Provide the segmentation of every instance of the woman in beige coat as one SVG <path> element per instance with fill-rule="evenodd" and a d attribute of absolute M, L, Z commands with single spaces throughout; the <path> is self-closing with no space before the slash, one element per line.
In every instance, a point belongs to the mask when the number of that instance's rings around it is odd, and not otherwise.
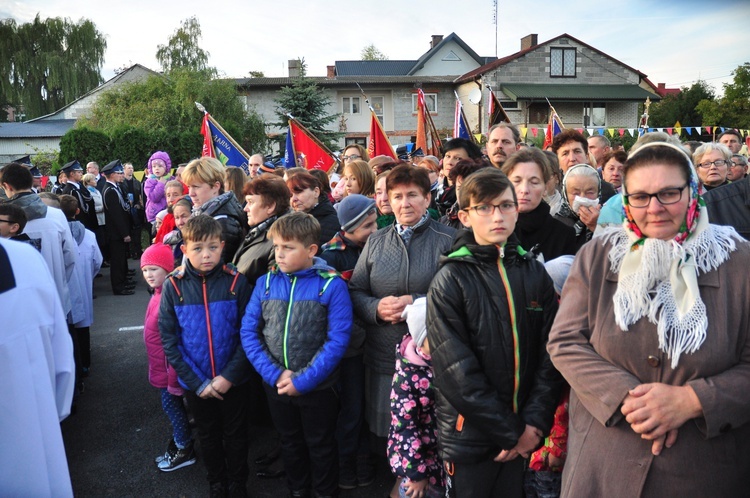
<path fill-rule="evenodd" d="M 688 156 L 678 147 L 663 143 L 652 143 L 642 147 L 627 160 L 624 173 L 623 196 L 627 220 L 622 227 L 610 228 L 579 251 L 563 291 L 561 305 L 547 345 L 552 360 L 571 385 L 568 457 L 563 476 L 563 497 L 628 497 L 639 496 L 720 497 L 749 496 L 750 446 L 750 316 L 748 312 L 750 248 L 731 228 L 709 225 L 696 174 Z"/>

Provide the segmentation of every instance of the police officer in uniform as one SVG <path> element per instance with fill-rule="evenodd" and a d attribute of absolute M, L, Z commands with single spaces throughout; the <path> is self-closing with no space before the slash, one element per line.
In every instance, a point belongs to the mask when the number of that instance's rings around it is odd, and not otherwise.
<path fill-rule="evenodd" d="M 106 182 L 103 188 L 103 200 L 110 251 L 110 276 L 113 293 L 117 295 L 134 295 L 134 281 L 129 278 L 129 274 L 134 274 L 127 267 L 128 250 L 131 239 L 130 235 L 132 219 L 130 213 L 130 205 L 120 188 L 118 184 L 122 182 L 124 170 L 120 160 L 114 160 L 101 169 L 101 173 L 106 177 Z"/>
<path fill-rule="evenodd" d="M 62 191 L 63 194 L 71 195 L 77 199 L 80 212 L 76 217 L 76 221 L 80 221 L 85 227 L 95 233 L 98 227 L 98 223 L 96 217 L 95 204 L 92 196 L 86 187 L 81 184 L 83 173 L 83 168 L 77 160 L 73 160 L 63 166 L 62 170 L 67 176 L 68 180 Z"/>

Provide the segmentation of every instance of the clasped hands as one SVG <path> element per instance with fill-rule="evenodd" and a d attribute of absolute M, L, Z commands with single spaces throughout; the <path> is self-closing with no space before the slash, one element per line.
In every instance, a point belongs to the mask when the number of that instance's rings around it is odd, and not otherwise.
<path fill-rule="evenodd" d="M 523 433 L 519 439 L 515 447 L 509 450 L 502 450 L 494 459 L 495 462 L 506 463 L 520 456 L 524 458 L 528 458 L 533 450 L 535 450 L 539 445 L 543 436 L 542 431 L 539 429 L 530 425 L 526 425 Z"/>
<path fill-rule="evenodd" d="M 629 391 L 623 402 L 621 411 L 633 430 L 644 439 L 652 441 L 652 454 L 656 456 L 660 454 L 664 447 L 671 448 L 676 442 L 679 428 L 690 419 L 699 417 L 702 413 L 702 406 L 698 398 L 691 386 L 673 386 L 661 383 L 651 383 L 640 385 Z"/>
<path fill-rule="evenodd" d="M 386 296 L 379 300 L 377 307 L 377 315 L 381 320 L 395 324 L 403 321 L 402 314 L 406 306 L 413 303 L 413 299 L 411 295 L 403 295 L 401 296 Z"/>
<path fill-rule="evenodd" d="M 220 375 L 219 375 L 214 378 L 210 382 L 199 395 L 203 399 L 213 398 L 223 400 L 223 395 L 232 387 L 233 383 Z"/>

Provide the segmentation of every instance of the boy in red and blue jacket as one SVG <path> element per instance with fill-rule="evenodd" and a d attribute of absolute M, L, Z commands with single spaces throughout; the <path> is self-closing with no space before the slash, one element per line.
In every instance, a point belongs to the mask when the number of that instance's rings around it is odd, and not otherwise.
<path fill-rule="evenodd" d="M 320 235 L 320 224 L 309 214 L 298 212 L 280 218 L 271 227 L 269 235 L 273 240 L 276 264 L 272 271 L 258 279 L 242 323 L 241 333 L 242 343 L 248 358 L 263 379 L 274 424 L 281 437 L 283 459 L 291 496 L 309 496 L 310 488 L 319 496 L 336 496 L 338 487 L 338 463 L 335 431 L 338 413 L 338 397 L 335 389 L 339 364 L 349 343 L 352 324 L 352 307 L 345 281 L 322 260 L 316 257 Z"/>
<path fill-rule="evenodd" d="M 221 224 L 209 216 L 200 215 L 190 219 L 182 229 L 183 241 L 182 250 L 187 258 L 186 266 L 176 269 L 164 284 L 159 312 L 159 330 L 167 359 L 177 372 L 196 422 L 202 455 L 206 467 L 212 495 L 225 495 L 228 491 L 234 496 L 246 496 L 248 440 L 247 431 L 248 395 L 246 387 L 250 367 L 241 346 L 239 331 L 242 314 L 249 300 L 251 289 L 245 277 L 233 267 L 222 265 L 221 254 L 224 246 Z"/>

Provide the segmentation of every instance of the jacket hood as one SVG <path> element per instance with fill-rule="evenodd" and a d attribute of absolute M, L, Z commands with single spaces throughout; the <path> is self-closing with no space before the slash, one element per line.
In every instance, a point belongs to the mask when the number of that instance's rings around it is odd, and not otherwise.
<path fill-rule="evenodd" d="M 80 245 L 83 240 L 85 234 L 85 230 L 86 230 L 84 226 L 81 222 L 77 221 L 69 221 L 68 224 L 72 235 L 78 245 Z"/>
<path fill-rule="evenodd" d="M 27 217 L 27 221 L 45 218 L 47 213 L 48 206 L 37 195 L 32 192 L 23 192 L 15 195 L 10 201 L 10 202 L 17 206 L 22 208 L 25 212 Z"/>

